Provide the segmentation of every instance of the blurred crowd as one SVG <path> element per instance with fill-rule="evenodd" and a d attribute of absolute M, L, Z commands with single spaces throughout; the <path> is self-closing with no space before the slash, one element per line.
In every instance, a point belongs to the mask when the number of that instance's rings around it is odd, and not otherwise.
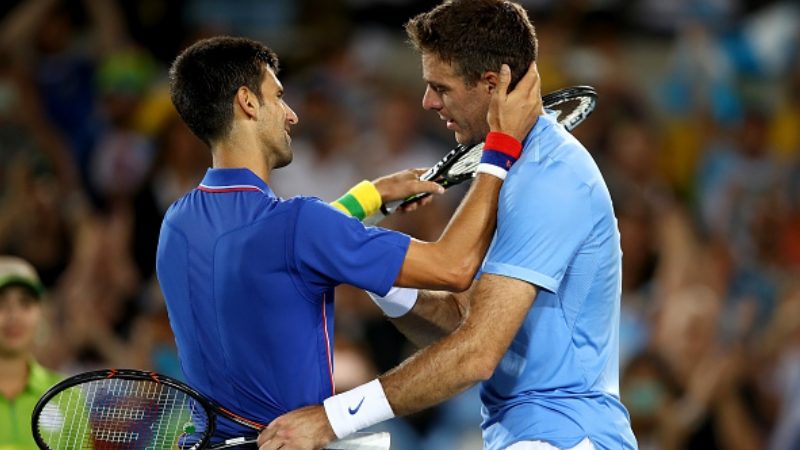
<path fill-rule="evenodd" d="M 538 59 L 544 92 L 575 84 L 592 84 L 601 96 L 597 111 L 574 132 L 596 159 L 611 190 L 623 243 L 620 389 L 642 449 L 800 449 L 800 7 L 792 1 L 693 0 L 532 0 L 523 2 L 536 25 L 540 46 Z M 293 132 L 294 163 L 275 172 L 271 185 L 280 196 L 311 195 L 331 201 L 359 181 L 410 167 L 428 167 L 454 144 L 435 114 L 421 110 L 423 87 L 418 57 L 406 43 L 401 24 L 437 2 L 415 0 L 184 0 L 20 0 L 0 7 L 0 254 L 20 256 L 34 265 L 47 289 L 46 322 L 38 338 L 36 355 L 43 365 L 66 374 L 108 366 L 145 368 L 180 377 L 180 366 L 153 267 L 161 217 L 172 201 L 195 187 L 210 164 L 209 150 L 184 126 L 170 104 L 165 71 L 179 50 L 199 38 L 219 34 L 245 35 L 263 40 L 279 53 L 287 101 L 301 117 Z M 342 286 L 337 293 L 336 377 L 339 390 L 355 386 L 394 366 L 413 351 L 361 291 Z M 474 389 L 439 407 L 390 424 L 396 450 L 480 448 L 479 403 Z M 424 239 L 436 239 L 465 190 L 455 188 L 422 211 L 391 218 L 382 224 Z"/>

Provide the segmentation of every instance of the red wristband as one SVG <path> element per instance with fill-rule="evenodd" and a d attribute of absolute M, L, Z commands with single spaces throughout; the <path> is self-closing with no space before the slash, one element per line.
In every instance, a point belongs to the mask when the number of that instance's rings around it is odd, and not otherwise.
<path fill-rule="evenodd" d="M 522 143 L 515 138 L 507 134 L 499 132 L 489 132 L 486 138 L 484 146 L 484 150 L 494 150 L 508 155 L 516 160 L 520 157 L 522 149 Z"/>

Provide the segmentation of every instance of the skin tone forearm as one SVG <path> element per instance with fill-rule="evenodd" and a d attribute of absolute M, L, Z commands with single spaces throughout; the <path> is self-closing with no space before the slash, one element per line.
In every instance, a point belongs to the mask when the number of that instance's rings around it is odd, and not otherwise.
<path fill-rule="evenodd" d="M 48 12 L 51 7 L 58 2 L 55 0 L 34 0 L 28 1 L 20 2 L 16 8 L 12 10 L 0 24 L 0 45 L 10 49 L 17 48 L 20 44 L 29 42 L 34 32 Z"/>
<path fill-rule="evenodd" d="M 399 366 L 380 378 L 387 399 L 395 415 L 406 415 L 434 405 L 466 389 L 477 382 L 489 378 L 513 339 L 533 302 L 537 292 L 534 286 L 522 281 L 495 275 L 483 275 L 471 295 L 470 312 L 465 322 L 450 335 L 417 353 Z M 316 405 L 299 409 L 275 419 L 259 436 L 260 450 L 271 450 L 283 448 L 316 449 L 322 448 L 335 437 L 323 407 Z M 502 328 L 496 325 L 503 322 Z"/>
<path fill-rule="evenodd" d="M 400 332 L 404 334 L 413 344 L 419 348 L 427 346 L 453 332 L 465 319 L 469 311 L 468 298 L 470 291 L 462 293 L 452 293 L 444 291 L 423 291 L 419 292 L 417 300 L 411 311 L 404 315 L 390 320 Z"/>
<path fill-rule="evenodd" d="M 470 311 L 465 321 L 454 332 L 419 352 L 380 378 L 389 403 L 396 415 L 407 415 L 437 404 L 490 377 L 513 339 L 533 302 L 536 294 L 535 287 L 525 282 L 495 275 L 484 275 L 476 285 L 474 294 L 471 298 Z"/>
<path fill-rule="evenodd" d="M 491 175 L 479 174 L 467 195 L 443 233 L 442 237 L 436 242 L 412 241 L 397 279 L 395 285 L 405 287 L 414 287 L 461 292 L 468 288 L 487 250 L 495 228 L 498 196 L 503 181 Z"/>
<path fill-rule="evenodd" d="M 719 427 L 721 439 L 726 448 L 734 450 L 755 450 L 763 447 L 763 443 L 757 427 L 753 423 L 750 413 L 740 397 L 734 391 L 726 394 L 719 400 L 719 404 L 715 418 L 715 424 Z"/>

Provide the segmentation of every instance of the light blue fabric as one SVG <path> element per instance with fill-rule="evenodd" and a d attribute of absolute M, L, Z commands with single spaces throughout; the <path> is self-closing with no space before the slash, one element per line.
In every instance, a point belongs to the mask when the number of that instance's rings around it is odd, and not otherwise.
<path fill-rule="evenodd" d="M 598 449 L 636 449 L 627 411 L 619 400 L 619 334 L 621 279 L 621 253 L 618 229 L 607 187 L 594 161 L 584 147 L 558 124 L 552 116 L 542 116 L 525 141 L 522 157 L 511 169 L 500 194 L 497 232 L 481 271 L 526 281 L 537 286 L 538 295 L 524 322 L 491 378 L 481 385 L 485 450 L 502 449 L 521 440 L 542 440 L 561 448 L 570 448 L 588 436 Z"/>

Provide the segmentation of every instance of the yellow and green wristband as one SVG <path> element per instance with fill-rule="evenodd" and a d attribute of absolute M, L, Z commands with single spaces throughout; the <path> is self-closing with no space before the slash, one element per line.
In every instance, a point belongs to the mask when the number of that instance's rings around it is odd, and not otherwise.
<path fill-rule="evenodd" d="M 365 180 L 359 183 L 340 198 L 330 204 L 344 213 L 356 218 L 362 220 L 378 211 L 383 203 L 380 194 L 372 182 Z"/>

